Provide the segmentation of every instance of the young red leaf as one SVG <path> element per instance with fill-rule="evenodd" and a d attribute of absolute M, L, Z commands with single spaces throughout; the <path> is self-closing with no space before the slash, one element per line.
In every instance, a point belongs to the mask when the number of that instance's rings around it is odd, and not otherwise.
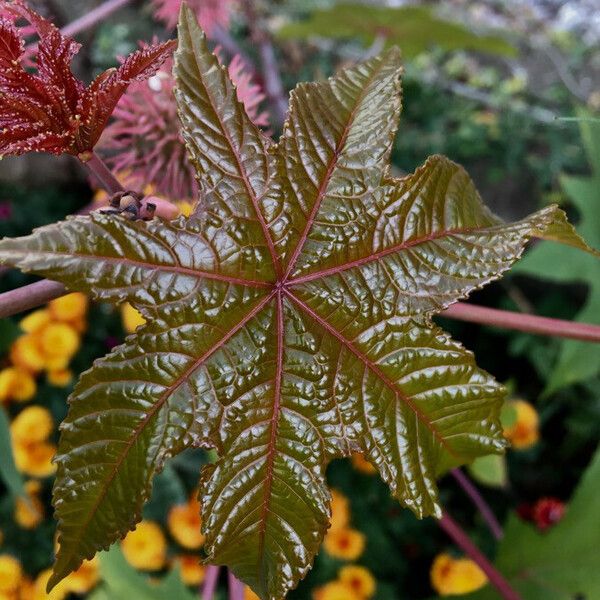
<path fill-rule="evenodd" d="M 129 301 L 147 319 L 144 326 L 82 376 L 70 400 L 69 414 L 62 426 L 54 497 L 61 542 L 50 586 L 54 585 L 86 559 L 123 536 L 139 519 L 154 473 L 173 455 L 192 445 L 214 447 L 220 458 L 203 472 L 201 495 L 208 561 L 227 565 L 264 600 L 280 600 L 308 571 L 328 526 L 330 495 L 324 478 L 327 465 L 334 458 L 361 451 L 377 469 L 399 501 L 420 516 L 440 514 L 436 478 L 446 470 L 505 447 L 499 417 L 505 390 L 475 364 L 472 354 L 431 322 L 431 315 L 498 277 L 517 260 L 531 236 L 546 236 L 587 249 L 559 209 L 554 206 L 507 225 L 485 208 L 465 171 L 444 157 L 434 156 L 413 174 L 400 180 L 389 177 L 388 161 L 400 109 L 398 52 L 393 49 L 326 82 L 300 85 L 292 94 L 290 114 L 279 145 L 273 144 L 249 119 L 225 70 L 211 53 L 190 9 L 182 10 L 176 59 L 177 97 L 185 141 L 203 189 L 201 205 L 192 218 L 173 221 L 132 222 L 110 215 L 94 214 L 41 228 L 28 237 L 0 242 L 0 261 L 114 302 Z"/>
<path fill-rule="evenodd" d="M 0 46 L 0 156 L 42 151 L 58 154 L 69 153 L 86 160 L 90 155 L 119 99 L 131 82 L 150 76 L 171 53 L 174 46 L 173 41 L 145 48 L 133 54 L 117 69 L 111 69 L 102 74 L 88 87 L 74 76 L 71 70 L 71 62 L 80 47 L 75 41 L 62 35 L 56 27 L 29 8 L 23 0 L 0 0 L 0 14 L 25 20 L 34 27 L 39 37 L 36 61 L 37 73 L 31 73 L 25 69 L 23 32 L 10 19 L 4 18 L 0 21 L 1 41 Z"/>

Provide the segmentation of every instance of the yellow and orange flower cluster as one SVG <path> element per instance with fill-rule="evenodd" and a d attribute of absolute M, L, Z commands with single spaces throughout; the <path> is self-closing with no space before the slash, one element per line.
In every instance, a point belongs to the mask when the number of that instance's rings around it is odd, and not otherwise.
<path fill-rule="evenodd" d="M 533 446 L 538 442 L 540 437 L 539 424 L 539 416 L 534 406 L 525 400 L 520 399 L 510 400 L 508 404 L 515 412 L 515 420 L 512 425 L 504 429 L 504 436 L 510 441 L 513 448 L 519 450 L 527 449 Z"/>
<path fill-rule="evenodd" d="M 51 574 L 51 569 L 44 570 L 34 580 L 30 580 L 25 574 L 19 561 L 14 557 L 7 554 L 0 554 L 0 600 L 63 600 L 71 594 L 84 595 L 91 591 L 99 581 L 99 567 L 97 558 L 84 562 L 78 570 L 72 573 L 55 587 L 50 594 L 46 594 L 46 586 Z"/>
<path fill-rule="evenodd" d="M 13 402 L 26 402 L 34 397 L 37 391 L 36 376 L 46 371 L 48 380 L 52 385 L 63 387 L 71 383 L 72 375 L 68 367 L 71 360 L 80 347 L 80 337 L 86 326 L 86 317 L 88 306 L 88 300 L 83 294 L 73 293 L 52 301 L 45 308 L 34 311 L 21 320 L 20 324 L 23 334 L 15 340 L 10 349 L 10 358 L 12 365 L 0 371 L 0 401 L 4 403 Z"/>
<path fill-rule="evenodd" d="M 442 553 L 437 556 L 432 565 L 430 573 L 431 584 L 437 593 L 442 596 L 466 594 L 477 590 L 484 586 L 487 582 L 487 577 L 475 562 L 466 558 L 459 558 L 457 559 L 446 553 Z"/>
<path fill-rule="evenodd" d="M 10 429 L 14 459 L 17 469 L 28 476 L 41 478 L 51 476 L 55 471 L 55 465 L 51 462 L 57 447 L 47 440 L 54 430 L 54 422 L 50 411 L 43 407 L 35 405 L 27 407 L 18 414 L 11 424 Z"/>
<path fill-rule="evenodd" d="M 368 600 L 374 597 L 376 589 L 376 583 L 375 579 L 370 571 L 364 567 L 356 565 L 348 565 L 339 570 L 337 579 L 326 584 L 323 587 L 316 589 L 313 595 L 314 600 Z"/>
<path fill-rule="evenodd" d="M 335 558 L 352 561 L 358 559 L 364 551 L 366 540 L 364 534 L 350 527 L 350 512 L 348 499 L 340 492 L 336 490 L 332 490 L 332 498 L 331 507 L 332 513 L 331 522 L 331 526 L 324 540 L 324 548 L 329 555 Z"/>

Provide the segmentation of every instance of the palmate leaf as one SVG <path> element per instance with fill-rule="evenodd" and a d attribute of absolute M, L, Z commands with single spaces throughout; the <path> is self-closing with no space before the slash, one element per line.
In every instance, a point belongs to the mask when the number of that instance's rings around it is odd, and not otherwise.
<path fill-rule="evenodd" d="M 472 355 L 430 322 L 430 315 L 501 275 L 519 256 L 530 236 L 547 236 L 586 248 L 555 206 L 512 224 L 504 224 L 484 207 L 464 170 L 443 157 L 433 157 L 411 176 L 397 181 L 388 176 L 388 158 L 400 108 L 398 51 L 391 50 L 324 83 L 300 85 L 292 94 L 290 115 L 279 145 L 272 144 L 248 119 L 223 68 L 211 54 L 192 13 L 183 8 L 176 61 L 177 98 L 187 146 L 203 189 L 201 206 L 192 218 L 174 221 L 130 222 L 109 214 L 78 217 L 37 230 L 30 237 L 0 242 L 0 261 L 58 280 L 101 299 L 131 302 L 147 318 L 147 324 L 82 376 L 70 400 L 70 411 L 62 427 L 54 501 L 59 522 L 60 548 L 51 585 L 137 523 L 154 475 L 169 457 L 190 446 L 215 447 L 219 460 L 203 470 L 201 495 L 208 561 L 227 565 L 264 599 L 281 599 L 308 570 L 328 525 L 330 496 L 323 476 L 332 458 L 361 450 L 377 468 L 397 498 L 419 516 L 440 514 L 435 475 L 453 466 L 504 448 L 498 416 L 504 392 L 490 375 L 477 368 Z"/>

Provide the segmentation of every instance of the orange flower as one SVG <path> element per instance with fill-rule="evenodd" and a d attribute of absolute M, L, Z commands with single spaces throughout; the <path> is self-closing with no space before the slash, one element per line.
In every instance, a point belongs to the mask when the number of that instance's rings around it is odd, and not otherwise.
<path fill-rule="evenodd" d="M 121 313 L 123 328 L 128 333 L 134 333 L 138 327 L 143 325 L 147 322 L 142 315 L 129 303 L 125 303 L 121 305 Z"/>
<path fill-rule="evenodd" d="M 353 453 L 351 457 L 352 464 L 355 469 L 360 472 L 367 475 L 372 475 L 377 473 L 376 467 L 369 462 L 362 453 Z"/>
<path fill-rule="evenodd" d="M 13 444 L 13 450 L 15 462 L 17 469 L 29 476 L 43 478 L 54 474 L 56 470 L 56 466 L 51 462 L 56 452 L 56 447 L 52 444 L 45 442 L 39 442 L 24 444 L 18 442 Z"/>
<path fill-rule="evenodd" d="M 0 597 L 7 596 L 16 593 L 21 583 L 23 576 L 21 565 L 17 559 L 7 554 L 2 554 L 0 557 Z"/>
<path fill-rule="evenodd" d="M 45 368 L 46 360 L 38 342 L 37 334 L 26 334 L 16 339 L 11 346 L 10 355 L 10 359 L 15 366 L 20 367 L 33 373 L 37 373 Z"/>
<path fill-rule="evenodd" d="M 84 561 L 78 569 L 70 574 L 66 579 L 66 584 L 65 585 L 68 591 L 79 595 L 87 594 L 87 593 L 96 586 L 99 580 L 99 562 L 97 556 L 88 561 Z"/>
<path fill-rule="evenodd" d="M 253 592 L 251 588 L 247 586 L 246 585 L 244 592 L 244 600 L 260 600 L 259 596 Z"/>
<path fill-rule="evenodd" d="M 162 569 L 165 565 L 166 561 L 167 544 L 163 533 L 161 529 L 156 523 L 149 521 L 142 521 L 137 525 L 135 530 L 130 532 L 122 542 L 122 550 L 125 557 L 132 566 L 138 569 L 148 571 L 154 571 Z"/>
<path fill-rule="evenodd" d="M 29 406 L 20 412 L 11 423 L 10 429 L 13 440 L 20 443 L 29 443 L 45 441 L 52 432 L 54 428 L 54 423 L 50 411 L 44 407 L 38 406 Z"/>
<path fill-rule="evenodd" d="M 37 481 L 28 481 L 25 485 L 25 490 L 28 497 L 24 498 L 18 497 L 15 503 L 14 519 L 23 529 L 34 529 L 40 524 L 44 516 L 44 506 L 37 495 L 40 490 L 40 483 Z"/>
<path fill-rule="evenodd" d="M 74 324 L 81 322 L 85 318 L 88 308 L 88 299 L 83 293 L 72 293 L 51 301 L 48 305 L 49 312 L 53 320 Z"/>
<path fill-rule="evenodd" d="M 349 587 L 341 581 L 333 581 L 316 590 L 313 595 L 314 600 L 361 600 L 361 597 L 355 593 L 353 589 Z"/>
<path fill-rule="evenodd" d="M 80 340 L 78 332 L 68 324 L 56 322 L 49 324 L 39 332 L 40 340 L 40 346 L 45 356 L 50 358 L 54 357 L 61 358 L 71 358 L 77 351 L 80 344 Z"/>
<path fill-rule="evenodd" d="M 189 549 L 197 549 L 204 543 L 204 537 L 201 532 L 201 524 L 202 524 L 200 512 L 201 508 L 199 501 L 193 496 L 187 504 L 174 506 L 169 512 L 167 521 L 169 530 L 173 538 L 183 547 Z"/>
<path fill-rule="evenodd" d="M 7 402 L 11 400 L 19 402 L 25 402 L 31 399 L 35 396 L 37 389 L 37 385 L 35 380 L 32 376 L 29 371 L 18 367 L 9 367 L 0 371 L 0 402 Z"/>
<path fill-rule="evenodd" d="M 37 333 L 47 325 L 51 320 L 51 315 L 49 310 L 45 309 L 40 309 L 31 313 L 22 319 L 19 323 L 20 328 L 27 333 Z"/>
<path fill-rule="evenodd" d="M 56 387 L 66 387 L 72 382 L 73 378 L 73 374 L 71 370 L 67 369 L 57 369 L 48 371 L 47 375 L 47 379 L 50 384 Z"/>
<path fill-rule="evenodd" d="M 356 560 L 363 553 L 366 541 L 364 535 L 360 532 L 350 528 L 331 529 L 324 538 L 324 547 L 328 554 L 333 557 L 344 560 Z"/>
<path fill-rule="evenodd" d="M 514 424 L 504 429 L 504 435 L 511 443 L 514 449 L 525 449 L 529 448 L 537 443 L 540 437 L 539 430 L 539 419 L 537 411 L 530 403 L 520 399 L 513 400 L 509 403 L 514 409 L 516 413 L 516 419 Z"/>
<path fill-rule="evenodd" d="M 442 553 L 437 556 L 432 565 L 430 573 L 431 584 L 438 594 L 442 596 L 466 594 L 477 590 L 484 586 L 487 582 L 487 577 L 473 561 L 467 558 L 455 559 L 448 554 Z"/>
<path fill-rule="evenodd" d="M 193 586 L 199 585 L 204 581 L 206 568 L 200 563 L 198 556 L 190 555 L 180 555 L 175 560 L 179 568 L 182 580 L 186 585 Z"/>
<path fill-rule="evenodd" d="M 364 600 L 370 599 L 374 595 L 376 587 L 375 579 L 369 570 L 361 566 L 352 565 L 343 567 L 339 572 L 338 577 L 341 582 L 354 591 L 357 596 Z"/>
<path fill-rule="evenodd" d="M 332 488 L 331 493 L 331 510 L 332 514 L 331 519 L 331 530 L 347 528 L 350 518 L 350 512 L 348 499 L 340 492 Z"/>
<path fill-rule="evenodd" d="M 33 593 L 32 597 L 25 597 L 29 600 L 63 600 L 69 593 L 67 582 L 67 579 L 62 580 L 48 595 L 46 591 L 47 584 L 52 574 L 52 569 L 46 569 L 38 575 L 33 585 Z"/>

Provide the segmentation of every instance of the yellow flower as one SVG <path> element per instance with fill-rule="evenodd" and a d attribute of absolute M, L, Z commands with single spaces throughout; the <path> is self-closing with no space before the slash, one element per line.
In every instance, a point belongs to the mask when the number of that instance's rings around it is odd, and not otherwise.
<path fill-rule="evenodd" d="M 45 327 L 51 320 L 50 310 L 45 309 L 40 309 L 31 313 L 20 321 L 19 325 L 22 330 L 27 333 L 36 333 Z"/>
<path fill-rule="evenodd" d="M 121 304 L 121 312 L 122 322 L 124 330 L 128 333 L 133 333 L 139 326 L 144 325 L 146 321 L 142 315 L 132 306 L 128 303 Z"/>
<path fill-rule="evenodd" d="M 534 406 L 527 402 L 519 399 L 520 400 L 513 400 L 509 403 L 514 409 L 516 413 L 516 419 L 513 425 L 504 430 L 504 435 L 512 444 L 513 448 L 518 449 L 526 449 L 536 444 L 539 439 L 539 419 L 538 414 Z"/>
<path fill-rule="evenodd" d="M 348 499 L 340 492 L 332 488 L 331 493 L 331 510 L 332 514 L 331 519 L 331 525 L 330 530 L 341 529 L 345 528 L 348 526 L 350 518 L 350 512 Z"/>
<path fill-rule="evenodd" d="M 65 580 L 65 588 L 70 592 L 80 595 L 84 595 L 85 594 L 95 587 L 99 580 L 99 562 L 97 557 L 95 557 L 88 561 L 84 561 L 78 569 L 70 574 Z"/>
<path fill-rule="evenodd" d="M 360 472 L 364 474 L 371 475 L 377 473 L 376 467 L 369 462 L 367 460 L 362 453 L 353 453 L 351 457 L 352 464 L 355 469 Z"/>
<path fill-rule="evenodd" d="M 57 369 L 48 371 L 47 376 L 48 382 L 52 385 L 56 387 L 66 387 L 72 382 L 73 378 L 73 374 L 71 370 L 67 369 Z"/>
<path fill-rule="evenodd" d="M 134 567 L 141 570 L 150 571 L 160 570 L 164 567 L 166 560 L 167 544 L 163 533 L 159 526 L 155 523 L 150 521 L 143 521 L 139 523 L 134 531 L 130 532 L 122 542 L 122 550 L 125 557 L 130 564 Z"/>
<path fill-rule="evenodd" d="M 34 529 L 40 524 L 44 516 L 44 508 L 43 504 L 37 495 L 40 490 L 40 484 L 36 481 L 30 481 L 25 484 L 26 498 L 18 497 L 15 503 L 14 519 L 23 529 Z"/>
<path fill-rule="evenodd" d="M 21 583 L 23 576 L 21 565 L 19 561 L 10 555 L 2 554 L 0 557 L 0 595 L 6 594 L 6 595 L 15 593 L 18 589 Z"/>
<path fill-rule="evenodd" d="M 204 581 L 205 575 L 205 567 L 201 564 L 199 559 L 197 556 L 189 555 L 181 555 L 176 558 L 176 563 L 179 567 L 182 580 L 186 585 L 193 586 L 199 585 Z"/>
<path fill-rule="evenodd" d="M 201 532 L 201 509 L 199 501 L 195 497 L 191 497 L 187 504 L 174 506 L 169 512 L 167 521 L 170 533 L 175 540 L 183 547 L 189 549 L 197 549 L 204 543 L 204 537 Z"/>
<path fill-rule="evenodd" d="M 40 333 L 39 331 L 41 349 L 45 356 L 50 357 L 71 358 L 77 351 L 80 344 L 80 340 L 78 332 L 69 324 L 56 322 L 48 324 Z"/>
<path fill-rule="evenodd" d="M 6 402 L 10 400 L 14 400 L 18 402 L 24 402 L 30 400 L 35 396 L 37 389 L 37 385 L 35 380 L 29 371 L 23 369 L 18 367 L 9 367 L 0 371 L 0 402 Z"/>
<path fill-rule="evenodd" d="M 16 366 L 34 373 L 44 370 L 46 362 L 44 354 L 40 347 L 37 334 L 26 334 L 16 339 L 11 346 L 10 357 L 12 363 Z"/>
<path fill-rule="evenodd" d="M 325 537 L 324 542 L 324 547 L 328 554 L 333 557 L 344 560 L 356 560 L 363 553 L 366 541 L 364 535 L 360 532 L 350 528 L 343 528 L 330 530 Z"/>
<path fill-rule="evenodd" d="M 364 600 L 369 599 L 374 595 L 376 587 L 376 582 L 373 576 L 369 570 L 361 566 L 344 566 L 339 572 L 338 577 L 340 581 L 355 592 L 357 596 Z"/>
<path fill-rule="evenodd" d="M 47 477 L 55 473 L 57 467 L 51 462 L 56 452 L 56 447 L 52 444 L 45 442 L 38 442 L 26 444 L 17 442 L 13 444 L 13 450 L 15 462 L 17 469 L 29 476 L 34 477 Z"/>
<path fill-rule="evenodd" d="M 40 406 L 29 406 L 20 412 L 12 422 L 10 428 L 12 439 L 16 442 L 25 444 L 45 441 L 52 432 L 54 427 L 52 416 L 49 410 Z"/>
<path fill-rule="evenodd" d="M 441 596 L 466 594 L 477 590 L 484 586 L 487 582 L 487 577 L 473 561 L 467 558 L 455 559 L 448 554 L 442 553 L 436 557 L 431 567 L 430 576 L 432 586 Z"/>
<path fill-rule="evenodd" d="M 254 593 L 250 587 L 246 586 L 244 592 L 244 600 L 260 600 L 259 596 Z"/>
<path fill-rule="evenodd" d="M 315 600 L 361 600 L 360 596 L 356 594 L 353 590 L 341 581 L 333 581 L 316 590 L 313 596 Z"/>
<path fill-rule="evenodd" d="M 86 315 L 88 307 L 88 299 L 83 293 L 72 293 L 51 301 L 48 305 L 49 312 L 53 320 L 71 323 L 79 323 Z"/>

